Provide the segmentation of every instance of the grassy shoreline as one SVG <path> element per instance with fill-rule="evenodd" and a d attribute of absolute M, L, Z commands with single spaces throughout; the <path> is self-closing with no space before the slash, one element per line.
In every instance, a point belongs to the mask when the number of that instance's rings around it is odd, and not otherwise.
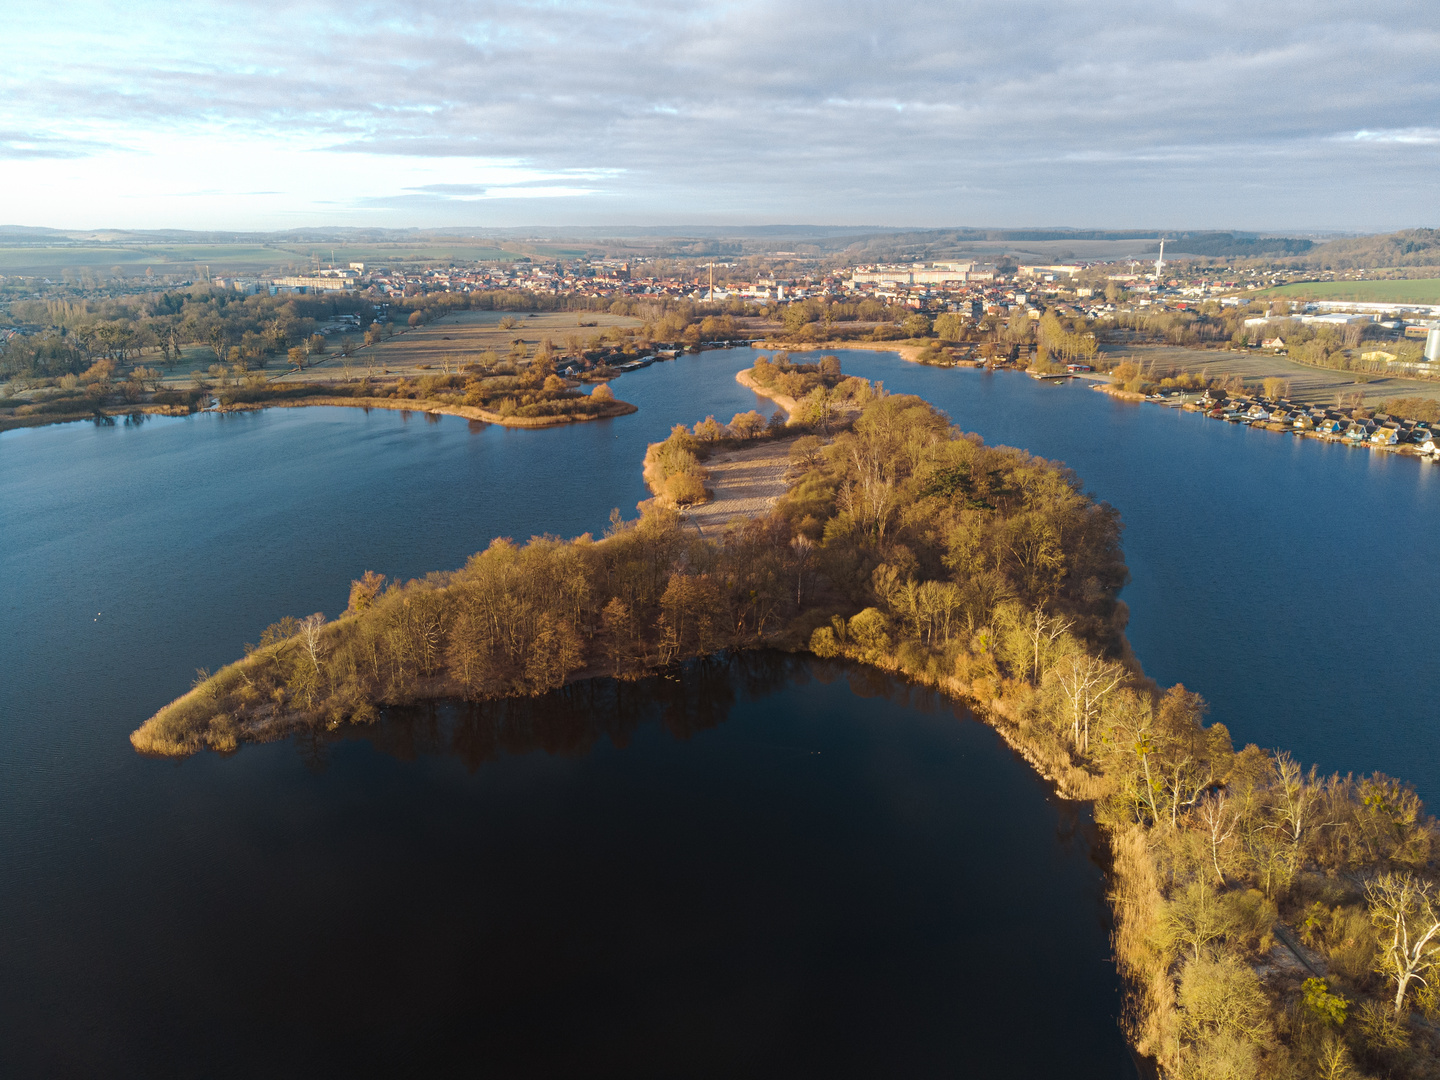
<path fill-rule="evenodd" d="M 458 405 L 426 399 L 400 399 L 377 397 L 351 397 L 318 395 L 313 398 L 269 401 L 222 406 L 214 411 L 227 412 L 250 411 L 268 408 L 296 408 L 312 406 L 335 406 L 450 415 L 514 428 L 537 428 L 609 418 L 638 412 L 638 406 L 617 400 L 603 404 L 593 413 L 535 417 L 505 416 L 495 411 L 473 406 Z"/>
<path fill-rule="evenodd" d="M 278 397 L 198 409 L 146 402 L 124 407 L 112 406 L 69 413 L 0 417 L 0 432 L 17 429 L 100 419 L 116 419 L 137 414 L 178 417 L 207 412 L 244 412 L 275 408 L 299 408 L 315 406 L 348 407 L 450 415 L 513 428 L 541 428 L 628 415 L 638 411 L 638 406 L 619 400 L 603 403 L 592 412 L 540 417 L 507 416 L 493 410 L 427 399 L 401 399 L 373 396 L 360 397 L 320 392 L 297 397 Z"/>

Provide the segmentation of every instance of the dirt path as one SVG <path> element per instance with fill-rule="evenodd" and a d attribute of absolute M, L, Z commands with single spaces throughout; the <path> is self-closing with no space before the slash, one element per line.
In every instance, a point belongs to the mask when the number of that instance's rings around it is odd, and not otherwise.
<path fill-rule="evenodd" d="M 731 521 L 762 516 L 770 511 L 787 488 L 785 474 L 789 464 L 790 440 L 763 442 L 757 445 L 716 455 L 703 462 L 710 478 L 708 484 L 715 496 L 712 501 L 686 510 L 686 519 L 704 535 L 720 532 Z"/>

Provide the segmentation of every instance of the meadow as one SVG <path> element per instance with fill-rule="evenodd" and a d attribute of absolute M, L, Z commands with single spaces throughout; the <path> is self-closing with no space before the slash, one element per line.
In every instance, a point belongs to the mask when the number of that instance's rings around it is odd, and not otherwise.
<path fill-rule="evenodd" d="M 1254 294 L 1259 298 L 1278 298 L 1388 303 L 1440 304 L 1440 278 L 1425 279 L 1316 282 L 1304 282 L 1281 286 Z"/>
<path fill-rule="evenodd" d="M 519 253 L 480 243 L 372 243 L 346 244 L 290 243 L 140 243 L 129 240 L 121 242 L 88 242 L 0 245 L 0 274 L 59 276 L 63 271 L 88 269 L 104 272 L 118 266 L 131 275 L 149 268 L 157 274 L 194 274 L 196 266 L 207 267 L 212 275 L 249 274 L 308 268 L 317 262 L 342 264 L 361 261 L 373 266 L 421 263 L 436 264 L 515 259 Z"/>
<path fill-rule="evenodd" d="M 1252 350 L 1211 350 L 1164 346 L 1127 346 L 1104 350 L 1106 360 L 1132 359 L 1142 364 L 1154 364 L 1156 370 L 1179 369 L 1212 377 L 1237 374 L 1253 384 L 1275 376 L 1289 381 L 1293 399 L 1327 405 L 1334 403 L 1337 394 L 1359 392 L 1367 406 L 1376 407 L 1385 399 L 1399 397 L 1422 397 L 1440 400 L 1440 382 L 1387 376 L 1367 375 L 1298 363 L 1283 355 Z M 1365 348 L 1384 349 L 1383 343 L 1373 343 Z"/>

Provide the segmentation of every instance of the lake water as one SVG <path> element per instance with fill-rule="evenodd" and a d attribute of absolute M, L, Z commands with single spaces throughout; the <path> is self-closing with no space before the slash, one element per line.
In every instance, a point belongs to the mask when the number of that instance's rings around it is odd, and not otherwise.
<path fill-rule="evenodd" d="M 676 422 L 770 406 L 732 381 L 754 356 L 746 349 L 659 364 L 615 384 L 637 415 L 537 432 L 413 415 L 320 407 L 0 433 L 0 1074 L 149 1076 L 433 1072 L 446 1062 L 488 1063 L 497 1075 L 896 1074 L 1118 1075 L 1126 1065 L 1114 1022 L 1118 988 L 1106 955 L 1100 882 L 1084 817 L 1045 801 L 1043 788 L 982 726 L 889 687 L 792 660 L 751 658 L 621 690 L 599 683 L 512 713 L 411 712 L 347 738 L 265 746 L 171 763 L 136 757 L 125 738 L 143 719 L 282 615 L 343 609 L 350 580 L 368 568 L 404 577 L 456 566 L 493 536 L 601 531 L 613 506 L 633 515 L 644 447 Z M 1011 374 L 929 369 L 858 351 L 844 355 L 846 369 L 934 401 L 966 429 L 1067 462 L 1126 518 L 1132 643 L 1150 675 L 1202 691 L 1239 740 L 1289 748 L 1326 769 L 1386 770 L 1440 793 L 1427 617 L 1440 603 L 1440 564 L 1428 549 L 1440 517 L 1440 471 L 1407 460 L 1256 432 Z"/>
<path fill-rule="evenodd" d="M 493 1076 L 978 1075 L 1123 1077 L 1131 1072 L 1115 1020 L 1119 1001 L 1088 817 L 1047 800 L 1044 786 L 978 722 L 867 674 L 765 654 L 690 667 L 682 677 L 620 687 L 601 681 L 498 712 L 445 707 L 396 713 L 372 729 L 167 763 L 134 755 L 127 732 L 189 684 L 196 667 L 224 664 L 281 614 L 343 609 L 349 580 L 368 568 L 405 577 L 457 565 L 493 536 L 600 531 L 613 506 L 633 515 L 643 448 L 674 422 L 768 406 L 732 381 L 749 356 L 705 354 L 625 377 L 616 388 L 642 409 L 634 417 L 527 432 L 391 412 L 314 408 L 0 433 L 0 927 L 0 1076 L 432 1075 L 480 1069 Z"/>

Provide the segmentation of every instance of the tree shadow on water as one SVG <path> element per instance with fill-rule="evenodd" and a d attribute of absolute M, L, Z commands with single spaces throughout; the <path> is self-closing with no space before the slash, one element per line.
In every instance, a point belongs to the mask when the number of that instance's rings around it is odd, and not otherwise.
<path fill-rule="evenodd" d="M 603 738 L 623 749 L 642 725 L 658 723 L 674 738 L 684 740 L 725 723 L 738 698 L 756 699 L 782 687 L 805 660 L 771 651 L 746 651 L 691 660 L 637 680 L 595 678 L 580 680 L 537 697 L 478 702 L 440 700 L 384 709 L 375 724 L 345 725 L 333 732 L 305 731 L 296 736 L 295 745 L 312 771 L 323 771 L 328 744 L 360 739 L 397 760 L 411 761 L 426 755 L 454 755 L 472 772 L 498 758 L 540 752 L 553 756 L 583 757 Z"/>

